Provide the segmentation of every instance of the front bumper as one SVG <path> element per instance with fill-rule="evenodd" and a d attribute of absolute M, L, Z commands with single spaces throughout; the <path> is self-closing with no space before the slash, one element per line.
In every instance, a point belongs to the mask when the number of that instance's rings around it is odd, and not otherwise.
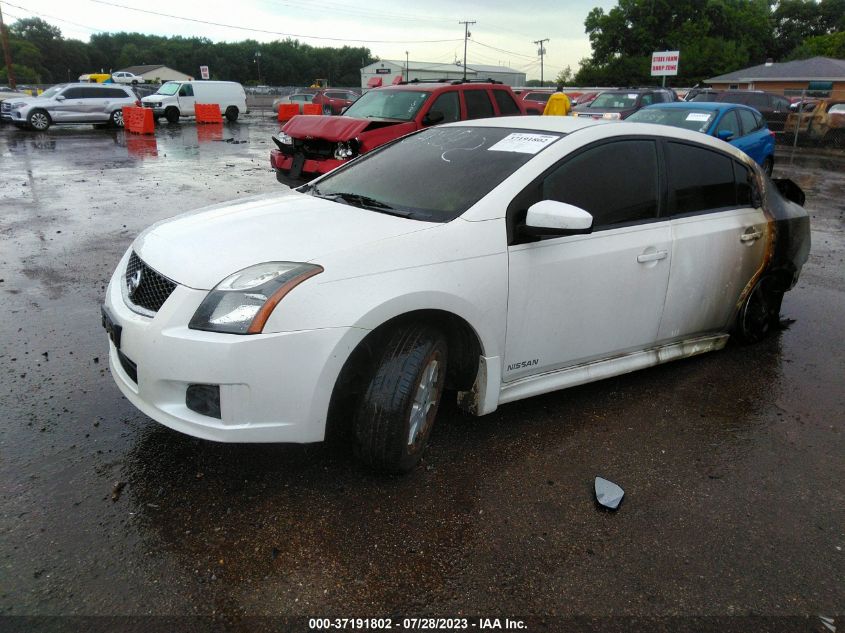
<path fill-rule="evenodd" d="M 302 163 L 301 173 L 322 175 L 346 163 L 348 161 L 329 158 L 317 160 L 318 159 L 305 158 Z M 272 169 L 286 173 L 290 172 L 293 166 L 295 156 L 286 154 L 277 149 L 272 149 L 270 158 Z"/>
<path fill-rule="evenodd" d="M 331 328 L 243 336 L 191 330 L 186 325 L 207 292 L 178 286 L 153 318 L 135 314 L 124 302 L 121 289 L 127 257 L 123 258 L 108 287 L 105 304 L 107 312 L 121 331 L 119 343 L 123 362 L 113 341 L 109 341 L 110 368 L 116 384 L 127 399 L 149 417 L 173 429 L 199 438 L 227 442 L 314 442 L 323 440 L 330 397 L 342 364 L 368 331 L 356 328 Z M 186 406 L 186 393 L 190 384 L 220 385 L 220 419 L 198 413 Z"/>

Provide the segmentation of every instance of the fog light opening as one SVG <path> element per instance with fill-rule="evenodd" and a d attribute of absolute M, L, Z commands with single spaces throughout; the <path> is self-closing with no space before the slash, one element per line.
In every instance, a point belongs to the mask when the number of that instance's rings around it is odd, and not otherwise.
<path fill-rule="evenodd" d="M 186 405 L 188 409 L 205 416 L 221 419 L 220 398 L 220 389 L 219 385 L 198 384 L 190 384 L 186 391 Z"/>

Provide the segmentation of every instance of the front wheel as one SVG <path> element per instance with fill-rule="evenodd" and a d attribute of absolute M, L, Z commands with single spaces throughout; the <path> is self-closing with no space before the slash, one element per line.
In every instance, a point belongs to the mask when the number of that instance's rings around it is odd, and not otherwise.
<path fill-rule="evenodd" d="M 239 111 L 237 107 L 233 106 L 229 106 L 225 112 L 225 117 L 229 122 L 233 122 L 237 121 L 239 115 Z"/>
<path fill-rule="evenodd" d="M 742 343 L 753 343 L 761 340 L 770 334 L 778 325 L 781 306 L 784 294 L 778 287 L 776 280 L 771 277 L 763 277 L 755 285 L 741 307 L 737 318 L 736 333 Z"/>
<path fill-rule="evenodd" d="M 123 113 L 122 109 L 118 109 L 113 112 L 110 117 L 110 125 L 114 127 L 123 128 L 124 126 L 124 122 Z"/>
<path fill-rule="evenodd" d="M 166 119 L 169 123 L 173 124 L 179 122 L 180 114 L 178 109 L 174 107 L 168 107 L 165 111 L 164 115 Z"/>
<path fill-rule="evenodd" d="M 375 469 L 390 472 L 408 472 L 419 462 L 432 428 L 442 393 L 446 373 L 447 353 L 446 339 L 439 330 L 423 324 L 411 324 L 397 330 L 389 337 L 377 362 L 371 379 L 354 415 L 356 451 L 360 459 Z"/>
<path fill-rule="evenodd" d="M 30 113 L 27 119 L 28 126 L 37 131 L 45 131 L 51 126 L 51 120 L 49 114 L 43 110 L 35 110 Z"/>

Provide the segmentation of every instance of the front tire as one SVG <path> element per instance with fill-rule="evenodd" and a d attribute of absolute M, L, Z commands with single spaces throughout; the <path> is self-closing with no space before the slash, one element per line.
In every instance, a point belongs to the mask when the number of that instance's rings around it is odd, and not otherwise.
<path fill-rule="evenodd" d="M 48 113 L 44 110 L 39 109 L 30 113 L 27 119 L 27 122 L 30 128 L 40 132 L 46 131 L 50 126 L 52 122 Z"/>
<path fill-rule="evenodd" d="M 180 116 L 179 110 L 174 107 L 168 107 L 165 111 L 164 115 L 167 121 L 172 124 L 178 123 Z"/>
<path fill-rule="evenodd" d="M 229 122 L 233 122 L 237 121 L 239 115 L 239 111 L 237 107 L 233 106 L 229 106 L 225 112 L 225 117 Z"/>
<path fill-rule="evenodd" d="M 780 310 L 784 294 L 779 288 L 776 280 L 771 277 L 763 277 L 755 285 L 741 307 L 737 319 L 736 334 L 740 341 L 748 344 L 757 342 L 765 338 L 776 329 L 779 322 Z"/>
<path fill-rule="evenodd" d="M 436 415 L 443 389 L 448 353 L 446 339 L 438 329 L 416 322 L 396 330 L 388 339 L 376 363 L 372 377 L 356 409 L 353 424 L 355 432 L 356 452 L 359 458 L 372 468 L 383 471 L 398 473 L 409 471 L 418 463 L 427 443 Z"/>

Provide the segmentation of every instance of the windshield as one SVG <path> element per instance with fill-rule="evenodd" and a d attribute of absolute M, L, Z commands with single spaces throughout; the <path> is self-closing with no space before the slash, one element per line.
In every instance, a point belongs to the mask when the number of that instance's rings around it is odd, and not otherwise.
<path fill-rule="evenodd" d="M 363 118 L 382 118 L 408 121 L 413 119 L 431 93 L 422 91 L 400 90 L 380 90 L 376 89 L 368 92 L 359 98 L 345 111 L 344 116 Z"/>
<path fill-rule="evenodd" d="M 700 132 L 706 132 L 715 116 L 715 111 L 690 108 L 645 108 L 629 116 L 627 121 L 659 124 L 673 126 Z"/>
<path fill-rule="evenodd" d="M 46 90 L 38 96 L 42 98 L 50 98 L 54 96 L 58 93 L 64 88 L 65 88 L 66 84 L 60 84 L 50 88 Z"/>
<path fill-rule="evenodd" d="M 631 108 L 636 106 L 637 97 L 637 93 L 602 93 L 588 106 L 591 108 L 624 109 Z"/>
<path fill-rule="evenodd" d="M 430 222 L 448 222 L 459 216 L 538 153 L 560 138 L 562 134 L 551 132 L 537 132 L 503 128 L 473 127 L 445 127 L 428 129 L 403 138 L 376 151 L 325 177 L 313 186 L 308 185 L 302 190 L 318 196 L 384 213 Z"/>
<path fill-rule="evenodd" d="M 168 96 L 176 94 L 180 86 L 180 82 L 167 82 L 160 87 L 155 94 L 165 95 Z"/>

